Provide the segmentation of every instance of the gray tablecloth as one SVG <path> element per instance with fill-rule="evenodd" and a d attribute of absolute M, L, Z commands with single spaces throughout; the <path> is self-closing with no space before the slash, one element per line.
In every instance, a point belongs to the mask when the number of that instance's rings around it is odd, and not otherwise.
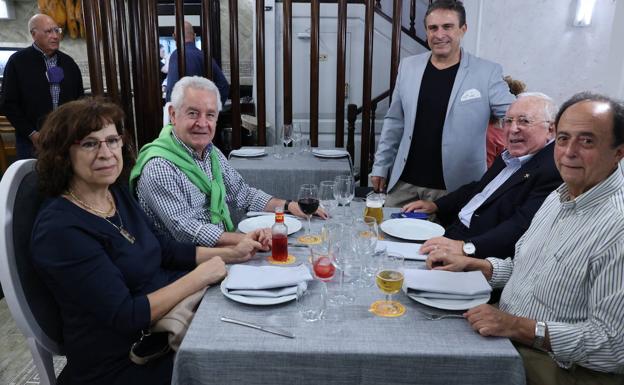
<path fill-rule="evenodd" d="M 296 200 L 300 186 L 307 183 L 318 184 L 323 180 L 333 180 L 336 175 L 350 173 L 349 157 L 337 158 L 318 158 L 309 153 L 297 154 L 285 159 L 278 159 L 272 156 L 272 148 L 267 148 L 268 155 L 260 157 L 246 158 L 231 156 L 229 162 L 243 177 L 249 185 L 261 189 L 271 195 L 279 198 Z"/>
<path fill-rule="evenodd" d="M 474 332 L 464 319 L 426 320 L 421 312 L 432 310 L 414 302 L 401 293 L 395 297 L 408 308 L 406 314 L 398 318 L 382 318 L 369 313 L 368 308 L 373 301 L 382 298 L 381 294 L 375 287 L 359 289 L 354 304 L 329 308 L 326 320 L 310 323 L 303 321 L 294 302 L 271 306 L 250 306 L 231 301 L 223 296 L 217 286 L 208 290 L 177 354 L 174 367 L 173 384 L 185 385 L 198 384 L 525 384 L 522 359 L 509 341 L 503 338 L 485 338 Z M 297 336 L 294 340 L 219 321 L 221 316 L 225 316 L 289 330 Z M 307 248 L 292 248 L 288 251 L 302 260 L 307 259 Z M 361 214 L 362 205 L 356 203 L 352 209 L 354 213 Z M 264 264 L 265 255 L 261 255 L 253 264 Z M 322 221 L 314 220 L 313 228 L 318 229 Z"/>

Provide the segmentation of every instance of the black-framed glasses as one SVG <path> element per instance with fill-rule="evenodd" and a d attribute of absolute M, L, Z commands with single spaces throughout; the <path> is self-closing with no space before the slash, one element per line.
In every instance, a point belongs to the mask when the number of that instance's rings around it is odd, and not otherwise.
<path fill-rule="evenodd" d="M 510 128 L 515 121 L 517 127 L 522 128 L 527 128 L 535 125 L 541 123 L 552 123 L 548 120 L 532 120 L 527 117 L 521 116 L 516 118 L 508 117 L 501 118 L 498 125 L 502 128 Z"/>
<path fill-rule="evenodd" d="M 93 138 L 89 138 L 79 141 L 75 141 L 74 144 L 78 144 L 82 149 L 88 152 L 95 152 L 99 150 L 102 143 L 106 143 L 109 150 L 115 150 L 119 148 L 123 145 L 123 139 L 121 135 L 114 136 L 110 136 L 102 140 L 98 140 Z"/>

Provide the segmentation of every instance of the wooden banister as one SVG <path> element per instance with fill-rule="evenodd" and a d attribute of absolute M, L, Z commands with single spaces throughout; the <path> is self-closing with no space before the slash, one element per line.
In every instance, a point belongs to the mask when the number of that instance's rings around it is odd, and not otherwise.
<path fill-rule="evenodd" d="M 230 32 L 230 53 L 231 95 L 231 104 L 232 143 L 232 148 L 237 149 L 241 147 L 241 117 L 240 94 L 239 58 L 238 29 L 238 0 L 229 0 Z"/>
<path fill-rule="evenodd" d="M 319 0 L 311 0 L 311 28 L 310 63 L 310 142 L 312 147 L 318 147 L 318 130 L 319 108 L 319 39 L 320 7 Z"/>

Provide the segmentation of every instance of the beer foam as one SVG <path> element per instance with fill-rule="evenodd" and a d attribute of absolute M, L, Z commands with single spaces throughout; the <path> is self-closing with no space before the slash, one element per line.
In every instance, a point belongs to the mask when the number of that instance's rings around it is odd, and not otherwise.
<path fill-rule="evenodd" d="M 366 205 L 367 207 L 374 208 L 380 208 L 382 207 L 384 202 L 382 201 L 368 201 L 367 199 Z"/>

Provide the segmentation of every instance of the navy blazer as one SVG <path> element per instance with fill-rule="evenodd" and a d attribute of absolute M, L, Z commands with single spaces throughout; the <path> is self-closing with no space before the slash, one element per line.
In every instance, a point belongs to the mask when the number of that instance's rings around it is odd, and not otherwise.
<path fill-rule="evenodd" d="M 500 154 L 490 168 L 479 181 L 466 184 L 455 191 L 435 201 L 438 208 L 437 214 L 446 228 L 445 237 L 471 242 L 476 246 L 476 255 L 482 258 L 494 256 L 499 257 L 513 256 L 516 242 L 528 228 L 534 215 L 542 204 L 545 198 L 563 182 L 555 166 L 553 154 L 554 143 L 550 143 L 537 153 L 496 190 L 473 214 L 469 228 L 465 227 L 458 218 L 459 212 L 473 197 L 484 189 L 506 166 Z"/>
<path fill-rule="evenodd" d="M 18 158 L 27 158 L 32 152 L 32 144 L 29 137 L 33 130 L 39 130 L 48 114 L 52 111 L 53 107 L 49 83 L 46 76 L 47 68 L 42 53 L 38 51 L 32 45 L 11 55 L 5 67 L 2 89 L 0 93 L 0 108 L 15 129 L 18 148 Z M 57 66 L 64 70 L 64 78 L 60 83 L 59 106 L 67 102 L 81 98 L 84 94 L 82 76 L 79 67 L 71 57 L 57 49 Z"/>

